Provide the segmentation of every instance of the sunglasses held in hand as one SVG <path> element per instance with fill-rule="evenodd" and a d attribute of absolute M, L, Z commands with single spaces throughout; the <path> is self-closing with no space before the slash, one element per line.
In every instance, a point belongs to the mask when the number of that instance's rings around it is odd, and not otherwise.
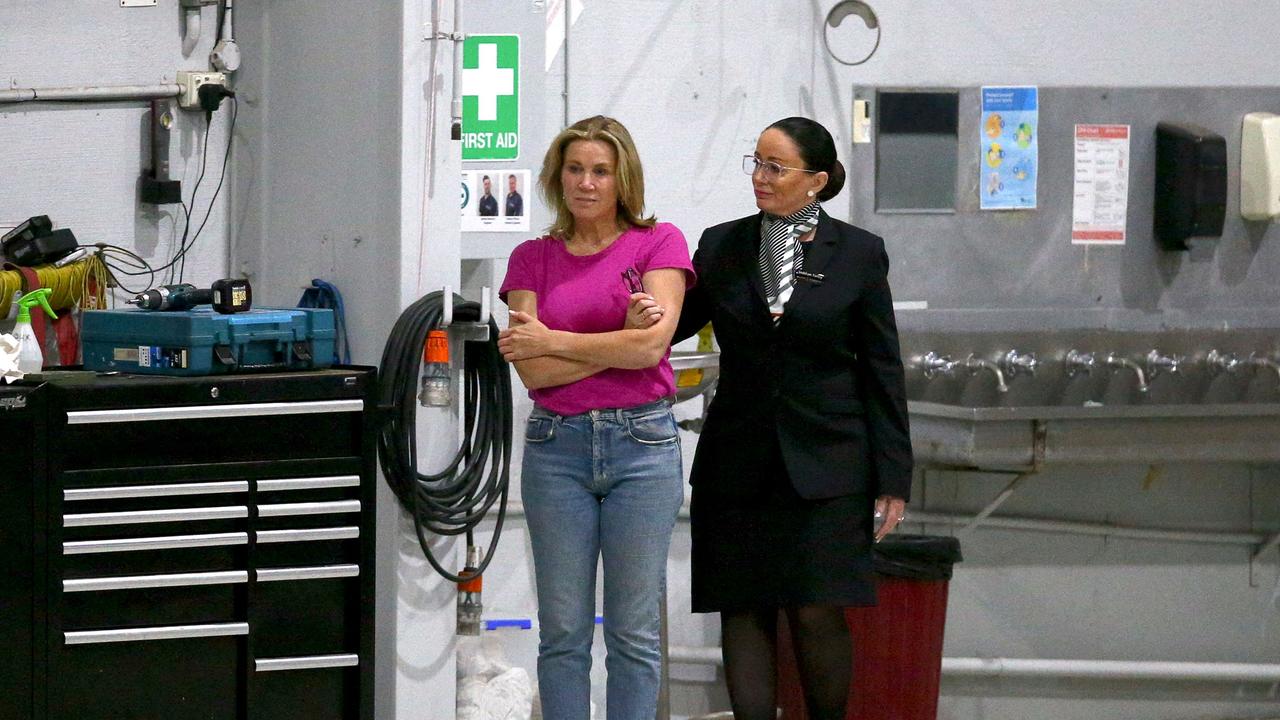
<path fill-rule="evenodd" d="M 640 275 L 633 267 L 629 267 L 621 273 L 622 278 L 628 289 L 632 294 L 645 292 Z"/>

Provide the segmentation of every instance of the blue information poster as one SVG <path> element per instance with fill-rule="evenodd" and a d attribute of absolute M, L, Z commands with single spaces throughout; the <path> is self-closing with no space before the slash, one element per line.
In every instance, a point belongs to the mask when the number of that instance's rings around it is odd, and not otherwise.
<path fill-rule="evenodd" d="M 1036 207 L 1038 158 L 1038 92 L 1036 87 L 983 87 L 981 91 L 980 160 L 979 192 L 981 209 L 1028 209 Z"/>

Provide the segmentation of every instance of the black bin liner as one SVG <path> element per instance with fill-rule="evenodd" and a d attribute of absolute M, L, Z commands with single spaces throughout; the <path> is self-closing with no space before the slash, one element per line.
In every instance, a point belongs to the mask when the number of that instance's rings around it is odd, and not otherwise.
<path fill-rule="evenodd" d="M 873 566 L 875 573 L 882 576 L 929 581 L 951 579 L 953 564 L 962 560 L 959 541 L 956 537 L 943 536 L 915 535 L 892 533 L 873 546 Z"/>

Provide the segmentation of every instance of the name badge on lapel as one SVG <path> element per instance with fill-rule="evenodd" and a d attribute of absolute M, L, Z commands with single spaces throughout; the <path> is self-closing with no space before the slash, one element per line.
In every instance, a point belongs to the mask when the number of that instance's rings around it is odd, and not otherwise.
<path fill-rule="evenodd" d="M 819 285 L 823 283 L 825 279 L 825 275 L 821 273 L 815 273 L 802 270 L 797 270 L 793 273 L 796 279 L 811 283 L 815 285 Z"/>

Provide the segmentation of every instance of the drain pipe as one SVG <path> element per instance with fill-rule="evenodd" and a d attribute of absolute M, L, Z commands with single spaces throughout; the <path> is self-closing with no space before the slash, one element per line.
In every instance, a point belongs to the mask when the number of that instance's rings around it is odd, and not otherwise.
<path fill-rule="evenodd" d="M 181 87 L 176 84 L 97 86 L 34 88 L 20 88 L 0 90 L 0 104 L 44 101 L 49 102 L 78 101 L 103 102 L 130 100 L 147 100 L 176 97 L 181 93 Z"/>
<path fill-rule="evenodd" d="M 453 31 L 449 39 L 453 40 L 453 59 L 451 93 L 451 140 L 460 142 L 462 138 L 462 97 L 461 78 L 463 59 L 463 42 L 465 38 L 463 31 L 463 5 L 462 0 L 454 0 L 454 10 L 452 24 Z"/>
<path fill-rule="evenodd" d="M 182 53 L 184 57 L 190 56 L 198 44 L 201 34 L 201 6 L 197 4 L 190 4 L 183 2 L 183 28 Z"/>
<path fill-rule="evenodd" d="M 946 676 L 972 677 L 1067 678 L 1153 680 L 1195 682 L 1245 682 L 1280 683 L 1280 664 L 1144 661 L 1083 660 L 952 657 L 942 659 L 942 674 Z M 669 658 L 671 662 L 694 665 L 722 665 L 721 647 L 670 646 Z"/>

